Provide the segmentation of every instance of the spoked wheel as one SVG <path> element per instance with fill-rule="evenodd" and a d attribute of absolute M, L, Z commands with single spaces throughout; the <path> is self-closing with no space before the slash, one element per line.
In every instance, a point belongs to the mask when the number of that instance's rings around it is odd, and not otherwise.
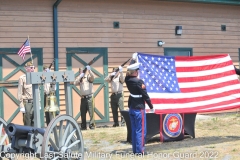
<path fill-rule="evenodd" d="M 3 120 L 0 116 L 0 145 L 8 145 L 9 143 L 9 138 L 6 132 L 6 128 L 7 124 L 5 120 Z"/>
<path fill-rule="evenodd" d="M 84 158 L 84 144 L 81 131 L 75 119 L 70 116 L 66 115 L 59 115 L 50 122 L 44 134 L 42 147 L 41 152 L 41 159 L 43 160 L 52 159 L 50 160 L 76 159 L 83 160 Z"/>

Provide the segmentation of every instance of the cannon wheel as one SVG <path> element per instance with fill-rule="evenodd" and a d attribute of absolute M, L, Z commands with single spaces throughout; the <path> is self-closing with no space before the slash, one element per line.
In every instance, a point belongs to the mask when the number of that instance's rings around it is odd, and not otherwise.
<path fill-rule="evenodd" d="M 66 115 L 59 115 L 53 119 L 49 124 L 44 134 L 41 152 L 41 158 L 42 160 L 53 159 L 84 159 L 84 144 L 81 131 L 75 119 L 70 116 Z"/>
<path fill-rule="evenodd" d="M 9 142 L 9 138 L 6 132 L 6 130 L 7 122 L 0 117 L 0 145 L 7 145 Z"/>
<path fill-rule="evenodd" d="M 7 134 L 6 131 L 7 122 L 3 119 L 0 117 L 0 146 L 3 145 L 8 145 L 10 143 L 10 139 Z M 0 160 L 2 160 L 2 157 L 1 158 L 0 156 Z M 1 152 L 1 156 L 2 156 L 3 152 L 2 154 Z"/>

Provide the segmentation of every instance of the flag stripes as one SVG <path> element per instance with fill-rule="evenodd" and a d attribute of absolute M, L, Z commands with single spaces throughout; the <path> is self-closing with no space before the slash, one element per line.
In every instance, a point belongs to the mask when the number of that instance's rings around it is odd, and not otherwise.
<path fill-rule="evenodd" d="M 24 60 L 25 58 L 26 53 L 30 53 L 31 51 L 31 49 L 29 39 L 27 39 L 23 44 L 19 50 L 17 54 Z"/>
<path fill-rule="evenodd" d="M 240 84 L 234 69 L 232 61 L 228 54 L 206 56 L 184 57 L 173 57 L 151 55 L 149 54 L 138 53 L 138 61 L 141 62 L 148 63 L 141 66 L 144 68 L 140 68 L 139 77 L 148 77 L 144 81 L 147 85 L 148 83 L 147 90 L 153 104 L 156 113 L 191 113 L 210 112 L 230 109 L 239 108 L 240 106 Z M 150 81 L 156 81 L 156 74 L 152 72 L 153 67 L 158 76 L 157 81 L 157 84 Z M 177 80 L 171 81 L 175 78 L 170 78 L 176 74 Z M 179 88 L 174 87 L 179 85 Z M 155 90 L 156 87 L 160 89 Z M 179 91 L 173 91 L 179 89 Z M 161 86 L 161 88 L 157 86 Z"/>

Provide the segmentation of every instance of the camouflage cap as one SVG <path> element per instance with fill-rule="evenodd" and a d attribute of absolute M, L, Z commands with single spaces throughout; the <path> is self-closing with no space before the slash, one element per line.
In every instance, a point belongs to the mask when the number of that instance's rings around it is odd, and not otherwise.
<path fill-rule="evenodd" d="M 26 63 L 25 66 L 25 67 L 32 66 L 33 66 L 33 63 L 34 62 L 30 61 Z"/>

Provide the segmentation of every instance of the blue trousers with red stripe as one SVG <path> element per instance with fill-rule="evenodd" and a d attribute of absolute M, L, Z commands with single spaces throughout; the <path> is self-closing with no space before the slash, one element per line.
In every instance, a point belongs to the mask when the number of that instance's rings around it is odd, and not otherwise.
<path fill-rule="evenodd" d="M 145 140 L 147 132 L 146 129 L 146 114 L 145 109 L 131 109 L 130 107 L 129 113 L 131 122 L 132 138 L 132 145 L 133 153 L 143 153 L 145 149 Z"/>

